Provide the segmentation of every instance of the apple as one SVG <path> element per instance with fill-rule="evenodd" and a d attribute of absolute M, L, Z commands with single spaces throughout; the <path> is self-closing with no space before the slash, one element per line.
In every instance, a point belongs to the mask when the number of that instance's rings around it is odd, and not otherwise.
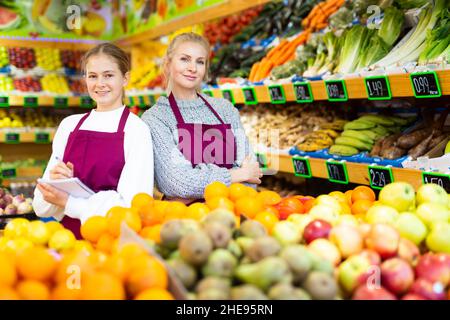
<path fill-rule="evenodd" d="M 298 228 L 299 229 L 301 234 L 305 233 L 304 232 L 305 227 L 311 222 L 313 221 L 313 218 L 308 214 L 295 214 L 297 213 L 287 216 L 289 217 L 285 220 L 294 223 Z"/>
<path fill-rule="evenodd" d="M 393 225 L 399 215 L 398 211 L 394 208 L 390 206 L 379 204 L 376 205 L 374 205 L 367 211 L 366 216 L 366 220 L 369 224 L 384 223 Z"/>
<path fill-rule="evenodd" d="M 357 227 L 345 224 L 336 226 L 332 229 L 329 235 L 330 241 L 336 245 L 340 251 L 343 258 L 346 258 L 353 255 L 360 253 L 363 249 L 364 245 L 364 241 L 362 236 Z"/>
<path fill-rule="evenodd" d="M 361 223 L 358 228 L 360 232 L 364 239 L 366 239 L 370 233 L 371 229 L 372 229 L 372 225 L 371 225 L 367 223 Z"/>
<path fill-rule="evenodd" d="M 380 265 L 381 263 L 381 258 L 379 254 L 375 251 L 367 249 L 365 249 L 359 253 L 359 255 L 368 259 L 371 265 Z"/>
<path fill-rule="evenodd" d="M 423 222 L 430 228 L 434 223 L 439 222 L 448 222 L 450 218 L 450 211 L 447 207 L 443 205 L 438 203 L 433 203 L 427 202 L 423 203 L 417 207 L 416 213 Z"/>
<path fill-rule="evenodd" d="M 401 300 L 427 300 L 421 296 L 417 294 L 411 293 L 409 293 L 404 296 L 403 296 Z"/>
<path fill-rule="evenodd" d="M 314 219 L 317 219 L 324 220 L 328 222 L 332 225 L 336 225 L 339 219 L 339 211 L 334 208 L 334 207 L 322 204 L 319 204 L 310 209 L 309 215 Z"/>
<path fill-rule="evenodd" d="M 382 287 L 371 286 L 361 285 L 356 290 L 352 298 L 352 300 L 397 300 L 397 299 L 394 295 L 384 288 Z"/>
<path fill-rule="evenodd" d="M 339 218 L 337 225 L 346 224 L 351 225 L 355 227 L 358 227 L 360 223 L 359 222 L 357 218 L 354 215 L 350 214 L 341 214 Z"/>
<path fill-rule="evenodd" d="M 425 184 L 421 185 L 417 192 L 416 198 L 418 205 L 427 202 L 442 204 L 442 205 L 446 206 L 448 202 L 448 197 L 447 193 L 444 188 L 436 184 L 432 183 L 430 184 Z"/>
<path fill-rule="evenodd" d="M 411 241 L 405 238 L 401 238 L 400 241 L 398 251 L 398 257 L 401 258 L 409 263 L 410 265 L 415 266 L 420 256 L 420 251 L 417 245 L 416 245 Z"/>
<path fill-rule="evenodd" d="M 380 191 L 379 195 L 379 199 L 380 203 L 386 205 L 390 206 L 394 208 L 399 212 L 407 211 L 412 210 L 415 206 L 415 191 L 413 187 L 409 184 L 404 182 L 394 182 L 387 185 Z"/>
<path fill-rule="evenodd" d="M 342 212 L 342 206 L 341 206 L 339 201 L 334 197 L 329 195 L 319 195 L 321 196 L 317 197 L 315 201 L 316 205 L 324 205 L 335 209 L 338 214 L 341 214 Z"/>
<path fill-rule="evenodd" d="M 338 278 L 339 282 L 346 292 L 351 293 L 355 290 L 360 283 L 360 278 L 365 274 L 370 271 L 371 265 L 367 258 L 359 255 L 355 255 L 350 257 L 346 260 L 341 263 L 338 268 Z"/>
<path fill-rule="evenodd" d="M 440 254 L 427 253 L 420 258 L 415 268 L 416 274 L 418 278 L 422 278 L 428 280 L 432 282 L 438 282 L 442 283 L 446 287 L 450 282 L 450 267 L 447 260 L 446 255 Z"/>
<path fill-rule="evenodd" d="M 313 241 L 307 246 L 309 251 L 314 253 L 318 256 L 324 259 L 329 261 L 335 266 L 336 266 L 340 263 L 341 259 L 341 255 L 339 250 L 333 243 L 328 240 L 324 239 L 317 239 Z"/>
<path fill-rule="evenodd" d="M 400 240 L 400 236 L 397 230 L 396 230 L 391 226 L 384 224 L 376 224 L 372 226 L 369 234 L 365 240 L 367 248 L 375 251 L 380 254 L 382 259 L 386 259 L 395 256 L 397 252 Z"/>
<path fill-rule="evenodd" d="M 381 264 L 381 281 L 383 286 L 391 292 L 397 295 L 401 295 L 409 290 L 413 283 L 415 278 L 414 275 L 414 271 L 410 265 L 405 260 L 398 258 L 392 258 L 385 261 Z"/>
<path fill-rule="evenodd" d="M 446 300 L 446 294 L 445 289 L 442 283 L 438 282 L 432 282 L 426 279 L 422 278 L 417 278 L 413 284 L 409 292 L 415 294 L 419 295 L 423 297 L 428 300 Z"/>
<path fill-rule="evenodd" d="M 445 253 L 450 253 L 450 224 L 445 222 L 439 222 L 441 223 L 436 223 L 432 226 L 432 230 L 428 235 L 426 239 L 426 245 L 431 251 Z"/>
<path fill-rule="evenodd" d="M 298 227 L 294 223 L 287 221 L 281 221 L 276 223 L 272 230 L 272 236 L 274 237 L 284 246 L 291 244 L 298 244 L 301 240 L 302 236 Z"/>
<path fill-rule="evenodd" d="M 401 237 L 406 238 L 418 245 L 426 238 L 428 231 L 426 226 L 419 217 L 412 213 L 406 212 L 400 214 L 395 223 L 395 228 L 400 232 Z"/>
<path fill-rule="evenodd" d="M 314 220 L 308 224 L 305 228 L 303 232 L 303 237 L 308 245 L 310 243 L 314 240 L 319 238 L 323 238 L 327 239 L 330 232 L 332 228 L 331 224 L 326 221 L 317 219 L 319 220 Z"/>

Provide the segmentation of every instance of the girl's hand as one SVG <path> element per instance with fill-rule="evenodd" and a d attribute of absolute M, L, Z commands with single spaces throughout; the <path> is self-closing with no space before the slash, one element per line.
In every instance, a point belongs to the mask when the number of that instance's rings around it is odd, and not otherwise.
<path fill-rule="evenodd" d="M 38 183 L 37 187 L 43 195 L 43 199 L 47 202 L 62 208 L 65 208 L 68 198 L 69 197 L 67 193 L 59 190 L 48 184 L 42 183 Z"/>
<path fill-rule="evenodd" d="M 255 161 L 252 161 L 251 157 L 247 156 L 242 163 L 241 168 L 237 169 L 231 170 L 232 183 L 237 182 L 246 182 L 254 184 L 260 184 L 261 182 L 260 178 L 264 175 L 259 167 L 259 163 Z"/>
<path fill-rule="evenodd" d="M 64 162 L 60 162 L 51 170 L 50 171 L 50 179 L 52 180 L 65 179 L 71 178 L 73 177 L 74 167 L 72 163 L 68 161 L 66 165 Z"/>

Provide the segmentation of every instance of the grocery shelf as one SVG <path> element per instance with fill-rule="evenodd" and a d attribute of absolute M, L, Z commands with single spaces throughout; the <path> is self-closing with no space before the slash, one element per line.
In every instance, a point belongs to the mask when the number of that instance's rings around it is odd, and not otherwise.
<path fill-rule="evenodd" d="M 16 168 L 13 170 L 7 168 L 3 169 L 10 174 L 13 172 L 14 176 L 12 177 L 1 177 L 3 170 L 0 171 L 0 178 L 2 178 L 2 182 L 1 185 L 5 187 L 10 187 L 12 183 L 18 180 L 22 182 L 27 181 L 31 182 L 42 176 L 45 168 L 40 166 L 36 166 L 34 167 L 20 167 Z"/>
<path fill-rule="evenodd" d="M 48 131 L 44 130 L 40 131 L 36 130 L 31 132 L 22 132 L 18 133 L 13 131 L 9 132 L 0 132 L 0 143 L 12 144 L 12 145 L 25 143 L 48 144 L 52 142 L 54 137 L 55 131 Z"/>
<path fill-rule="evenodd" d="M 102 43 L 102 41 L 95 40 L 83 41 L 78 40 L 76 41 L 71 40 L 57 39 L 60 41 L 48 41 L 37 39 L 36 40 L 28 39 L 21 40 L 19 39 L 11 39 L 1 38 L 0 43 L 2 46 L 11 47 L 39 48 L 55 48 L 65 50 L 88 50 L 94 47 L 98 44 Z"/>

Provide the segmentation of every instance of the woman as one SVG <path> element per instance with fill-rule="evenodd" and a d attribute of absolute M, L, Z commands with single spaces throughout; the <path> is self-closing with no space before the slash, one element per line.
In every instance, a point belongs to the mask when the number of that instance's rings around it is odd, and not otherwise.
<path fill-rule="evenodd" d="M 151 195 L 153 191 L 153 159 L 151 135 L 146 125 L 123 105 L 124 89 L 129 79 L 130 62 L 125 52 L 112 44 L 104 43 L 88 51 L 83 58 L 82 67 L 89 95 L 96 103 L 96 108 L 89 113 L 73 115 L 64 119 L 59 126 L 54 138 L 51 157 L 44 173 L 43 179 L 62 179 L 77 177 L 96 193 L 88 198 L 76 198 L 49 185 L 42 183 L 38 184 L 34 194 L 33 207 L 37 215 L 43 217 L 52 217 L 63 222 L 64 226 L 72 231 L 79 240 L 80 237 L 80 223 L 95 215 L 105 215 L 112 206 L 130 206 L 132 198 L 137 193 L 144 192 Z"/>
<path fill-rule="evenodd" d="M 164 62 L 164 74 L 166 79 L 168 97 L 160 97 L 155 105 L 143 114 L 142 118 L 150 128 L 154 145 L 156 181 L 159 189 L 167 198 L 181 200 L 187 203 L 203 197 L 205 187 L 212 182 L 219 181 L 227 185 L 237 182 L 255 184 L 259 184 L 262 173 L 250 147 L 241 122 L 238 111 L 228 100 L 209 97 L 199 93 L 202 81 L 206 80 L 210 54 L 210 48 L 206 39 L 194 33 L 184 33 L 174 38 L 168 48 Z"/>

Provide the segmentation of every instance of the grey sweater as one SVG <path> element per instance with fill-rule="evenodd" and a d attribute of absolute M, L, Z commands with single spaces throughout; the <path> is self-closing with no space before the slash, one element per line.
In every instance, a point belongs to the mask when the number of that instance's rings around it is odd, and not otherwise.
<path fill-rule="evenodd" d="M 191 199 L 198 199 L 203 197 L 205 187 L 215 181 L 220 181 L 229 186 L 231 182 L 231 176 L 229 170 L 213 164 L 200 164 L 194 167 L 183 155 L 177 147 L 178 141 L 177 122 L 169 104 L 168 98 L 161 96 L 153 107 L 145 112 L 142 116 L 142 120 L 149 126 L 153 141 L 155 176 L 157 188 L 168 197 Z M 238 110 L 227 100 L 220 98 L 213 98 L 202 94 L 221 117 L 224 123 L 229 123 L 236 138 L 237 148 L 236 160 L 233 167 L 239 167 L 246 156 L 250 155 L 255 159 L 242 125 Z M 201 99 L 192 100 L 176 100 L 185 123 L 221 124 Z"/>

